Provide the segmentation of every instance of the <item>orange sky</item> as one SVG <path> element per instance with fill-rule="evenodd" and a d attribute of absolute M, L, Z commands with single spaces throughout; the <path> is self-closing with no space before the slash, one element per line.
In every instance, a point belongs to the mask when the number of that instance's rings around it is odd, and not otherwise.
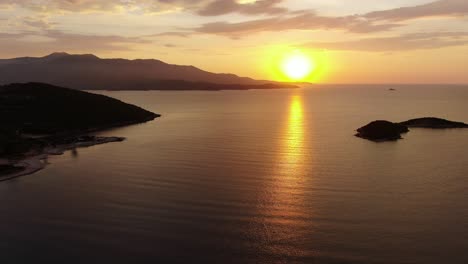
<path fill-rule="evenodd" d="M 40 56 L 57 51 L 73 53 L 93 53 L 101 57 L 144 58 L 156 58 L 169 63 L 191 65 L 213 72 L 227 72 L 259 79 L 284 80 L 277 72 L 278 57 L 293 50 L 300 50 L 314 60 L 318 70 L 307 81 L 324 83 L 468 83 L 468 0 L 364 0 L 357 1 L 341 0 L 172 0 L 122 0 L 118 1 L 102 0 L 80 0 L 72 1 L 50 0 L 0 0 L 0 58 L 8 58 L 22 56 Z"/>

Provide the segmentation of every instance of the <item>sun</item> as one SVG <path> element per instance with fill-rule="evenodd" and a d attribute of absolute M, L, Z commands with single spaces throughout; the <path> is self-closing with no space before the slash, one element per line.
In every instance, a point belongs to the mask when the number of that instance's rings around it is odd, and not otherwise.
<path fill-rule="evenodd" d="M 296 81 L 302 80 L 311 74 L 315 70 L 315 66 L 311 58 L 301 52 L 296 50 L 292 53 L 285 56 L 284 60 L 281 63 L 281 72 L 289 78 Z"/>

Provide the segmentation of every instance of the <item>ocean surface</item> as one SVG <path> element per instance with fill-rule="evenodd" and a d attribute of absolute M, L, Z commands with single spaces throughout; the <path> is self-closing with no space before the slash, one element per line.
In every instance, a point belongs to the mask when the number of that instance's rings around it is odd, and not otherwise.
<path fill-rule="evenodd" d="M 0 183 L 0 263 L 322 263 L 468 263 L 468 129 L 441 130 L 413 129 L 398 142 L 375 143 L 354 137 L 354 130 L 376 119 L 400 121 L 418 117 L 433 116 L 468 122 L 468 87 L 454 86 L 323 86 L 294 90 L 191 92 L 99 92 L 164 115 L 153 122 L 105 131 L 99 135 L 128 137 L 125 142 L 96 146 L 49 158 L 50 165 L 39 173 Z"/>

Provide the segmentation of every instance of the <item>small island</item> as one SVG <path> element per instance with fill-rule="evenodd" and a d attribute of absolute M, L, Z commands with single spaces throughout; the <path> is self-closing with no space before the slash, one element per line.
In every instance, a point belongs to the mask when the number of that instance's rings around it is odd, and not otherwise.
<path fill-rule="evenodd" d="M 422 118 L 419 118 L 397 123 L 389 122 L 391 121 L 381 120 L 374 121 L 356 130 L 358 132 L 355 136 L 377 142 L 390 141 L 401 139 L 401 134 L 409 132 L 409 128 L 426 128 L 435 129 L 468 128 L 468 124 L 461 122 L 452 121 L 444 119 L 432 117 L 426 117 Z"/>
<path fill-rule="evenodd" d="M 408 121 L 403 122 L 399 123 L 408 127 L 419 128 L 445 129 L 454 128 L 468 128 L 468 124 L 461 122 L 452 121 L 444 119 L 432 117 L 423 117 L 425 118 L 420 118 L 408 120 Z"/>
<path fill-rule="evenodd" d="M 141 108 L 106 96 L 39 83 L 0 85 L 0 120 L 2 124 L 0 131 L 0 181 L 33 173 L 43 168 L 48 155 L 59 155 L 68 150 L 100 144 L 124 141 L 122 137 L 99 137 L 88 134 L 94 132 L 115 127 L 141 123 L 153 120 L 161 115 L 147 111 Z"/>
<path fill-rule="evenodd" d="M 370 123 L 356 130 L 358 132 L 355 136 L 377 142 L 386 141 L 392 141 L 396 140 L 401 139 L 401 134 L 409 132 L 409 129 L 405 126 L 397 123 L 393 123 L 388 121 L 382 120 L 378 120 Z"/>

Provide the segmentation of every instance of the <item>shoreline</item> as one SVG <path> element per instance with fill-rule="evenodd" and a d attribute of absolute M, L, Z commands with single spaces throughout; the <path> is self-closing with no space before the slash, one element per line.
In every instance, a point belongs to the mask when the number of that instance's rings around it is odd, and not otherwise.
<path fill-rule="evenodd" d="M 45 160 L 47 160 L 48 156 L 47 154 L 40 154 L 38 155 L 30 156 L 18 161 L 14 162 L 9 161 L 6 159 L 0 159 L 4 165 L 15 167 L 22 170 L 21 171 L 16 172 L 0 176 L 0 182 L 7 181 L 16 178 L 24 176 L 33 174 L 45 168 L 46 166 Z"/>
<path fill-rule="evenodd" d="M 67 151 L 79 148 L 91 147 L 97 145 L 115 142 L 121 142 L 127 139 L 123 137 L 113 137 L 91 136 L 87 134 L 100 132 L 121 127 L 146 123 L 161 117 L 159 113 L 140 121 L 132 121 L 116 123 L 105 126 L 89 128 L 85 130 L 71 132 L 69 131 L 64 134 L 60 135 L 47 136 L 41 139 L 49 140 L 49 144 L 57 139 L 69 137 L 74 137 L 74 141 L 70 143 L 65 143 L 52 146 L 48 146 L 39 151 L 27 153 L 21 158 L 4 157 L 0 157 L 0 166 L 7 166 L 13 169 L 20 169 L 22 170 L 9 173 L 2 175 L 0 171 L 0 182 L 11 180 L 16 178 L 33 174 L 45 168 L 48 163 L 46 162 L 49 156 L 55 156 L 62 155 Z"/>
<path fill-rule="evenodd" d="M 48 164 L 47 160 L 50 155 L 54 156 L 63 155 L 67 151 L 79 148 L 83 148 L 115 142 L 121 142 L 126 139 L 122 137 L 103 137 L 82 135 L 76 138 L 78 140 L 72 143 L 59 145 L 52 147 L 47 147 L 36 153 L 31 153 L 27 154 L 21 159 L 0 158 L 0 165 L 7 166 L 14 168 L 20 169 L 20 171 L 11 172 L 4 175 L 0 175 L 0 182 L 7 181 L 16 178 L 33 174 L 45 168 Z M 80 140 L 80 138 L 85 138 L 88 140 Z"/>
<path fill-rule="evenodd" d="M 49 155 L 62 155 L 65 151 L 83 147 L 87 147 L 106 143 L 123 141 L 125 138 L 111 137 L 100 137 L 95 133 L 115 128 L 145 123 L 162 116 L 134 105 L 126 103 L 112 97 L 41 83 L 30 82 L 28 83 L 16 83 L 5 85 L 0 85 L 0 114 L 2 114 L 2 127 L 0 127 L 0 181 L 34 173 L 47 165 L 45 161 Z"/>

